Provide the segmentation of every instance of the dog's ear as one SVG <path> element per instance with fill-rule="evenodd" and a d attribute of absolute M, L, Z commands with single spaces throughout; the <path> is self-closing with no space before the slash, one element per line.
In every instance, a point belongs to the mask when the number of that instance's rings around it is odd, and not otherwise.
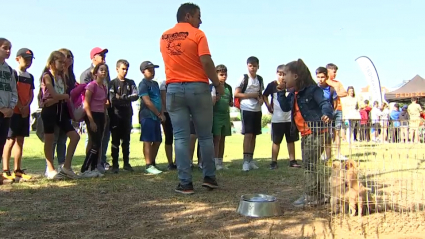
<path fill-rule="evenodd" d="M 335 169 L 340 167 L 340 163 L 336 161 L 332 163 L 332 168 Z"/>

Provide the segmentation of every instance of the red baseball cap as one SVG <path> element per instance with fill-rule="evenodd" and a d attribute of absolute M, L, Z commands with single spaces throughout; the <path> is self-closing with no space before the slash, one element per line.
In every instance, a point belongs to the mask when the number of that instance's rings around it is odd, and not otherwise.
<path fill-rule="evenodd" d="M 108 49 L 103 49 L 99 47 L 96 47 L 92 49 L 90 53 L 90 58 L 93 59 L 95 55 L 101 54 L 105 54 L 108 53 Z"/>

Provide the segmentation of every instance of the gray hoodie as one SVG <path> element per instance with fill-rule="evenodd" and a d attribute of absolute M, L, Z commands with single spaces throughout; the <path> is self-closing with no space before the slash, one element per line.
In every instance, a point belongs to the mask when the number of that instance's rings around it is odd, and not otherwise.
<path fill-rule="evenodd" d="M 7 108 L 14 109 L 17 103 L 18 99 L 18 97 L 16 85 L 16 80 L 13 73 L 12 74 L 11 69 L 9 66 L 5 61 L 3 64 L 0 64 L 0 108 Z"/>

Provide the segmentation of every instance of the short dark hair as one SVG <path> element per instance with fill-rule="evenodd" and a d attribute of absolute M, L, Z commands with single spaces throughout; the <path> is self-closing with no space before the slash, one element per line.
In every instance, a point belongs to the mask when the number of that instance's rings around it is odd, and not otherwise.
<path fill-rule="evenodd" d="M 331 63 L 330 63 L 326 65 L 326 68 L 329 69 L 334 70 L 338 70 L 338 68 L 335 64 Z"/>
<path fill-rule="evenodd" d="M 326 77 L 328 77 L 328 73 L 326 68 L 324 67 L 318 67 L 316 70 L 316 76 L 317 74 L 321 74 L 321 73 L 325 74 Z"/>
<path fill-rule="evenodd" d="M 121 59 L 117 61 L 116 66 L 117 68 L 120 67 L 121 64 L 125 65 L 128 69 L 129 67 L 129 62 L 128 61 L 124 59 Z"/>
<path fill-rule="evenodd" d="M 378 101 L 374 101 L 373 105 L 376 106 L 374 105 L 379 105 L 379 102 Z"/>
<path fill-rule="evenodd" d="M 285 66 L 286 65 L 282 64 L 278 66 L 276 71 L 279 72 L 280 71 L 284 71 Z"/>
<path fill-rule="evenodd" d="M 255 64 L 253 63 L 259 64 L 259 59 L 257 57 L 253 56 L 249 57 L 247 60 L 247 64 Z"/>
<path fill-rule="evenodd" d="M 0 46 L 4 44 L 6 42 L 8 42 L 10 44 L 11 43 L 8 39 L 4 38 L 0 38 Z"/>
<path fill-rule="evenodd" d="M 218 72 L 227 73 L 227 67 L 225 65 L 221 64 L 219 65 L 218 66 L 217 64 L 216 69 L 217 74 Z"/>
<path fill-rule="evenodd" d="M 411 100 L 412 102 L 416 102 L 417 103 L 418 102 L 418 98 L 416 97 L 412 97 Z"/>
<path fill-rule="evenodd" d="M 365 100 L 364 103 L 367 105 L 369 105 L 369 100 Z"/>
<path fill-rule="evenodd" d="M 186 21 L 185 20 L 185 18 L 187 14 L 189 14 L 193 16 L 198 10 L 200 10 L 199 6 L 193 3 L 184 3 L 178 8 L 177 15 L 177 21 L 178 23 Z"/>
<path fill-rule="evenodd" d="M 394 107 L 399 108 L 400 108 L 400 106 L 397 102 L 395 105 L 394 103 Z"/>

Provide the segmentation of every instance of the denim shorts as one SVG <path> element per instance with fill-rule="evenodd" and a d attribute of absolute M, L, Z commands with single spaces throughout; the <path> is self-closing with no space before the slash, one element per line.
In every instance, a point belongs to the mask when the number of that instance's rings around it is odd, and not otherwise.
<path fill-rule="evenodd" d="M 338 130 L 341 129 L 343 121 L 342 123 L 342 111 L 340 110 L 335 110 L 333 114 L 333 119 L 332 126 L 336 129 Z"/>

